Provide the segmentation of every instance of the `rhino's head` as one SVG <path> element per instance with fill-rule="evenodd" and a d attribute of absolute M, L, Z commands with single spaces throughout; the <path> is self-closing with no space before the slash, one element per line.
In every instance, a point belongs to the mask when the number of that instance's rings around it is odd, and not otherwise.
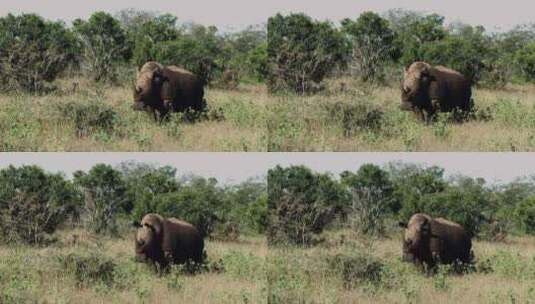
<path fill-rule="evenodd" d="M 133 107 L 134 110 L 147 110 L 148 107 L 158 109 L 161 105 L 161 89 L 164 82 L 169 79 L 164 74 L 164 67 L 158 63 L 154 62 L 147 62 L 137 73 L 136 81 L 133 92 L 133 98 L 134 102 Z"/>
<path fill-rule="evenodd" d="M 403 248 L 402 248 L 404 260 L 413 260 L 416 253 L 421 251 L 425 247 L 428 245 L 429 239 L 431 235 L 431 223 L 432 219 L 427 215 L 418 213 L 412 216 L 407 224 L 403 223 L 399 225 L 405 228 L 403 239 Z"/>
<path fill-rule="evenodd" d="M 403 110 L 411 110 L 416 106 L 421 106 L 430 100 L 428 90 L 430 82 L 436 79 L 435 76 L 435 70 L 428 63 L 422 62 L 415 62 L 404 69 L 404 76 L 401 82 L 401 103 L 400 108 Z"/>
<path fill-rule="evenodd" d="M 154 214 L 149 214 L 144 217 L 142 221 L 136 225 L 138 227 L 135 240 L 135 246 L 136 260 L 142 262 L 157 259 L 161 254 L 161 245 L 163 220 L 161 216 Z"/>

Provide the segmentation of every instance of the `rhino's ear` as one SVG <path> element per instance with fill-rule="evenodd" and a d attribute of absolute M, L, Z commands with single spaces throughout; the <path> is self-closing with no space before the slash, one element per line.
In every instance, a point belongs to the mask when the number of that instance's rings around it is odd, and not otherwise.
<path fill-rule="evenodd" d="M 406 228 L 408 227 L 407 223 L 402 221 L 399 221 L 398 224 L 399 227 Z"/>

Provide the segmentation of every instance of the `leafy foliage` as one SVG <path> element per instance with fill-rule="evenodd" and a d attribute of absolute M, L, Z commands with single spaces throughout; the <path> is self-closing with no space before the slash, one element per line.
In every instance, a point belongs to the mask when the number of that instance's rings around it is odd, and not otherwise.
<path fill-rule="evenodd" d="M 303 14 L 292 14 L 287 16 L 277 15 L 268 19 L 268 46 L 267 50 L 269 63 L 271 69 L 268 81 L 268 85 L 271 91 L 289 89 L 301 94 L 313 91 L 323 79 L 336 65 L 341 64 L 344 52 L 344 42 L 340 33 L 334 29 L 330 23 L 324 22 L 318 22 Z"/>
<path fill-rule="evenodd" d="M 78 19 L 73 22 L 74 30 L 82 46 L 83 55 L 82 56 L 82 63 L 83 67 L 91 76 L 93 80 L 97 82 L 116 79 L 116 65 L 129 57 L 129 50 L 125 33 L 117 20 L 110 15 L 104 12 L 96 12 L 86 21 Z"/>
<path fill-rule="evenodd" d="M 349 36 L 350 42 L 352 49 L 351 55 L 352 69 L 363 81 L 369 81 L 382 80 L 384 77 L 384 65 L 396 57 L 396 50 L 393 43 L 395 39 L 395 34 L 390 27 L 387 20 L 372 12 L 364 12 L 354 21 L 345 18 L 342 22 L 342 32 Z"/>
<path fill-rule="evenodd" d="M 52 234 L 60 224 L 64 223 L 69 218 L 76 217 L 80 201 L 80 197 L 71 183 L 65 180 L 61 174 L 50 174 L 35 166 L 25 166 L 17 168 L 10 166 L 0 170 L 0 240 L 7 243 L 20 242 L 31 244 L 39 244 L 46 241 L 48 235 Z"/>
<path fill-rule="evenodd" d="M 103 234 L 107 233 L 112 234 L 117 231 L 116 216 L 124 208 L 124 194 L 126 190 L 123 179 L 118 172 L 108 165 L 102 164 L 97 164 L 87 173 L 79 171 L 74 173 L 75 180 L 75 184 L 79 186 L 84 196 L 84 214 L 86 226 L 88 230 L 98 234 Z"/>
<path fill-rule="evenodd" d="M 270 244 L 283 244 L 310 245 L 314 240 L 314 236 L 322 232 L 326 225 L 333 221 L 336 214 L 341 212 L 347 199 L 344 195 L 342 188 L 327 175 L 317 174 L 302 166 L 296 166 L 285 168 L 278 166 L 268 171 L 268 224 L 267 237 Z"/>
<path fill-rule="evenodd" d="M 17 16 L 9 14 L 7 16 L 0 18 L 0 61 L 0 88 L 6 90 L 20 90 L 34 92 L 42 92 L 48 89 L 47 85 L 54 80 L 66 69 L 68 65 L 74 62 L 76 52 L 76 45 L 74 37 L 71 32 L 66 29 L 64 23 L 46 21 L 42 18 L 33 14 L 24 14 Z"/>

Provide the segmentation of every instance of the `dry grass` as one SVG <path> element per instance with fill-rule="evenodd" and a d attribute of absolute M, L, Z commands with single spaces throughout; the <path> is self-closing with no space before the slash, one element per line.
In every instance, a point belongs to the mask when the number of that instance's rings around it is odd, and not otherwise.
<path fill-rule="evenodd" d="M 503 90 L 475 89 L 476 118 L 464 123 L 454 123 L 444 116 L 432 125 L 425 125 L 410 113 L 399 111 L 399 86 L 370 86 L 348 78 L 326 81 L 326 91 L 312 96 L 270 95 L 263 84 L 250 85 L 242 84 L 235 90 L 207 89 L 207 99 L 212 113 L 223 113 L 224 120 L 210 119 L 192 123 L 182 122 L 175 118 L 164 124 L 155 123 L 149 114 L 131 111 L 131 89 L 124 87 L 99 87 L 83 79 L 60 80 L 60 91 L 46 96 L 14 95 L 0 95 L 0 150 L 7 151 L 535 151 L 535 85 L 510 85 Z M 76 122 L 72 112 L 77 109 L 85 118 L 102 119 L 96 122 Z M 116 114 L 113 118 L 103 119 L 97 115 L 108 110 Z M 383 117 L 368 117 L 375 110 L 382 111 Z M 77 134 L 77 127 L 90 128 L 84 134 Z M 78 90 L 72 93 L 72 82 L 80 83 Z M 345 91 L 340 91 L 341 82 L 347 83 Z M 112 127 L 104 128 L 100 123 L 109 123 Z"/>
<path fill-rule="evenodd" d="M 206 89 L 206 98 L 211 112 L 220 112 L 224 116 L 224 120 L 210 119 L 191 123 L 181 122 L 175 119 L 163 124 L 156 123 L 149 114 L 131 110 L 132 96 L 131 89 L 126 87 L 97 86 L 83 79 L 64 80 L 57 82 L 60 88 L 57 92 L 43 96 L 35 96 L 23 94 L 0 95 L 0 150 L 7 151 L 266 151 L 265 105 L 268 98 L 264 86 L 243 84 L 233 91 L 212 88 Z M 61 110 L 69 104 L 79 108 L 81 112 L 89 112 L 81 106 L 94 105 L 94 111 L 112 110 L 115 114 L 111 129 L 105 129 L 98 125 L 80 136 L 77 132 L 77 122 L 71 117 L 67 117 Z M 73 83 L 79 83 L 77 91 L 72 91 Z M 97 112 L 84 115 L 98 115 Z M 67 114 L 74 115 L 70 109 Z"/>
<path fill-rule="evenodd" d="M 399 111 L 399 89 L 396 84 L 390 87 L 366 85 L 351 79 L 344 78 L 327 81 L 325 91 L 318 95 L 306 96 L 285 95 L 276 97 L 270 107 L 270 117 L 268 121 L 269 151 L 535 151 L 535 85 L 510 85 L 502 90 L 493 90 L 476 88 L 473 95 L 479 119 L 473 119 L 465 123 L 457 123 L 444 119 L 432 125 L 423 125 L 413 114 Z M 352 117 L 366 117 L 367 112 L 374 109 L 382 111 L 384 115 L 380 122 L 381 126 L 377 128 L 344 124 L 343 115 L 353 115 Z M 334 112 L 330 111 L 338 102 L 346 106 L 346 113 Z M 340 91 L 341 82 L 346 83 L 345 91 Z M 481 119 L 485 114 L 491 114 L 489 120 Z M 364 109 L 354 108 L 358 105 L 365 105 Z"/>
<path fill-rule="evenodd" d="M 276 287 L 269 290 L 272 303 L 452 303 L 533 303 L 535 298 L 535 239 L 531 237 L 513 237 L 506 243 L 475 242 L 474 249 L 476 257 L 475 270 L 465 274 L 457 274 L 440 271 L 434 275 L 426 275 L 412 265 L 400 261 L 400 244 L 398 238 L 375 240 L 368 240 L 356 237 L 353 233 L 344 232 L 344 244 L 340 243 L 340 231 L 331 236 L 331 242 L 310 249 L 294 248 L 271 248 L 267 261 L 269 284 Z M 333 270 L 325 261 L 337 254 L 347 256 L 362 254 L 379 260 L 383 265 L 381 281 L 377 283 L 366 281 L 347 287 L 339 269 Z"/>
<path fill-rule="evenodd" d="M 191 276 L 175 270 L 168 274 L 161 276 L 155 273 L 149 266 L 133 262 L 133 238 L 115 239 L 91 236 L 83 231 L 62 231 L 59 243 L 46 248 L 12 247 L 0 246 L 0 303 L 16 302 L 21 303 L 239 303 L 265 303 L 265 280 L 262 273 L 263 262 L 268 250 L 263 237 L 243 237 L 237 242 L 206 241 L 206 248 L 210 265 L 215 263 L 224 269 L 220 272 L 211 269 Z M 115 265 L 113 283 L 107 285 L 100 282 L 82 285 L 78 284 L 72 274 L 63 269 L 58 261 L 64 256 L 70 254 L 83 255 L 89 253 L 96 253 L 102 256 L 103 260 L 110 259 Z"/>

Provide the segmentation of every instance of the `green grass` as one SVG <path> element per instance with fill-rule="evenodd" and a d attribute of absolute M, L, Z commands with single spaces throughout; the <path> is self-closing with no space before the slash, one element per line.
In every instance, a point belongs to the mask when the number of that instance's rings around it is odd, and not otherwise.
<path fill-rule="evenodd" d="M 352 79 L 343 78 L 326 81 L 326 90 L 318 94 L 309 96 L 300 96 L 289 94 L 273 96 L 268 108 L 268 150 L 273 151 L 535 151 L 535 85 L 511 85 L 502 90 L 494 90 L 475 88 L 473 95 L 476 107 L 475 117 L 464 123 L 456 123 L 446 115 L 440 115 L 436 122 L 430 125 L 423 124 L 411 112 L 402 112 L 399 108 L 399 85 L 383 86 L 371 86 Z M 340 92 L 341 82 L 347 83 L 346 90 Z"/>
<path fill-rule="evenodd" d="M 206 245 L 208 260 L 206 269 L 194 274 L 183 271 L 180 267 L 173 267 L 168 274 L 160 275 L 151 267 L 134 261 L 133 236 L 122 239 L 100 238 L 89 234 L 82 230 L 61 231 L 60 242 L 42 249 L 23 246 L 0 246 L 0 303 L 178 303 L 265 303 L 266 295 L 266 282 L 263 269 L 265 256 L 267 251 L 263 237 L 242 237 L 236 242 L 220 242 L 207 240 Z"/>
<path fill-rule="evenodd" d="M 22 93 L 16 94 L 0 95 L 0 150 L 5 151 L 266 151 L 267 139 L 265 123 L 266 112 L 265 105 L 267 94 L 264 87 L 260 85 L 243 85 L 232 91 L 208 88 L 205 93 L 209 108 L 208 117 L 194 123 L 186 122 L 177 115 L 173 115 L 169 121 L 162 124 L 155 122 L 149 113 L 136 112 L 131 109 L 132 99 L 131 88 L 119 87 L 98 86 L 83 79 L 74 79 L 81 84 L 75 93 L 68 89 L 74 81 L 64 80 L 58 82 L 59 90 L 48 95 L 38 96 Z"/>
<path fill-rule="evenodd" d="M 427 303 L 431 302 L 436 303 L 535 303 L 535 243 L 533 237 L 512 238 L 506 243 L 493 243 L 477 241 L 473 244 L 476 258 L 474 266 L 460 274 L 446 265 L 441 265 L 434 274 L 428 274 L 409 263 L 401 262 L 401 246 L 399 236 L 382 239 L 367 239 L 344 230 L 326 233 L 327 241 L 321 245 L 312 248 L 280 247 L 270 248 L 266 263 L 269 289 L 268 293 L 271 303 Z"/>
<path fill-rule="evenodd" d="M 474 96 L 476 108 L 475 117 L 465 123 L 456 123 L 443 113 L 432 125 L 423 124 L 412 113 L 399 110 L 399 86 L 371 86 L 352 79 L 328 79 L 325 92 L 309 96 L 299 96 L 291 94 L 270 95 L 263 84 L 243 84 L 234 90 L 208 88 L 206 92 L 209 108 L 209 117 L 194 123 L 185 122 L 180 115 L 174 115 L 165 124 L 156 123 L 148 113 L 134 112 L 131 108 L 131 89 L 124 87 L 97 86 L 83 79 L 74 79 L 81 84 L 75 93 L 66 88 L 72 87 L 72 80 L 59 81 L 59 91 L 43 96 L 23 94 L 0 95 L 0 150 L 5 151 L 383 151 L 535 151 L 535 85 L 510 85 L 501 90 L 474 88 Z M 339 90 L 341 81 L 347 84 L 343 92 Z"/>

